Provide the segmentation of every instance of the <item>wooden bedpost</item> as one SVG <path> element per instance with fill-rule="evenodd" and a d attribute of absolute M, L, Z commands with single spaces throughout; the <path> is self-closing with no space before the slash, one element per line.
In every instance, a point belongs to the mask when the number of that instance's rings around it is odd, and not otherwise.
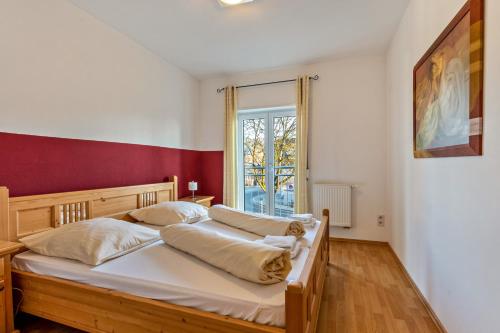
<path fill-rule="evenodd" d="M 330 229 L 329 218 L 330 214 L 329 213 L 329 209 L 323 209 L 322 216 L 325 217 L 326 217 L 327 224 L 326 228 L 327 240 L 327 250 L 328 248 L 327 255 L 327 264 L 331 263 L 330 262 Z"/>
<path fill-rule="evenodd" d="M 9 206 L 8 208 L 9 200 L 9 190 L 5 187 L 0 187 L 0 240 L 9 240 L 9 228 L 8 224 L 9 220 Z"/>
<path fill-rule="evenodd" d="M 170 178 L 169 176 L 169 180 L 174 183 L 174 191 L 173 189 L 174 196 L 173 201 L 178 201 L 178 177 L 176 176 L 171 176 Z"/>
<path fill-rule="evenodd" d="M 322 213 L 321 224 L 318 230 L 318 234 L 322 237 L 317 236 L 309 251 L 308 257 L 302 272 L 296 281 L 289 281 L 285 293 L 286 333 L 314 333 L 316 329 L 318 320 L 323 288 L 329 260 L 329 209 L 324 209 Z"/>
<path fill-rule="evenodd" d="M 302 283 L 295 281 L 287 285 L 287 289 L 285 295 L 286 333 L 306 333 L 307 315 L 308 317 L 306 306 L 304 298 L 304 287 Z"/>

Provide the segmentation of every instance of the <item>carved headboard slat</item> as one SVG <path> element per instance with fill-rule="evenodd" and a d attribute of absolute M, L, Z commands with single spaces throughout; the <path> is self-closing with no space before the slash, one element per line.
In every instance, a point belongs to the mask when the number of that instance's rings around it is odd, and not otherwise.
<path fill-rule="evenodd" d="M 123 219 L 129 221 L 134 221 L 126 215 L 131 210 L 156 204 L 161 202 L 177 200 L 177 177 L 173 176 L 169 182 L 163 183 L 81 191 L 9 198 L 8 189 L 0 186 L 0 240 L 6 240 L 15 241 L 22 237 L 55 228 L 65 224 L 75 223 L 92 218 L 106 216 Z"/>

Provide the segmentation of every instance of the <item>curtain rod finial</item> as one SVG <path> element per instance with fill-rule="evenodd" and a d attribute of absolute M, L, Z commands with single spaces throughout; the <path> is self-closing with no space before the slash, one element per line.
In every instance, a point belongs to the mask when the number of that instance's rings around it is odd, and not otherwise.
<path fill-rule="evenodd" d="M 217 91 L 217 93 L 221 93 L 225 91 L 225 88 L 218 88 Z"/>

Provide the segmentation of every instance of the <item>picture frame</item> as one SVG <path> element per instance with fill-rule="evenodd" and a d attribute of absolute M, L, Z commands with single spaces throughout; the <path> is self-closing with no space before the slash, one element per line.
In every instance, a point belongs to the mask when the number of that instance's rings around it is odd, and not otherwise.
<path fill-rule="evenodd" d="M 415 158 L 453 157 L 460 156 L 479 156 L 483 154 L 483 89 L 484 67 L 484 0 L 468 0 L 463 7 L 415 66 L 413 72 L 413 142 Z"/>

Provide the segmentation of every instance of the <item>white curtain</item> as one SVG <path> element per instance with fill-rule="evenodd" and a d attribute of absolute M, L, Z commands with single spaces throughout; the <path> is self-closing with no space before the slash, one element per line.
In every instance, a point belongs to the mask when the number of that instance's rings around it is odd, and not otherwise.
<path fill-rule="evenodd" d="M 225 134 L 224 157 L 224 185 L 223 200 L 225 205 L 231 207 L 236 208 L 237 202 L 237 181 L 236 158 L 237 147 L 236 146 L 237 142 L 236 138 L 237 122 L 237 88 L 233 86 L 229 86 L 225 88 Z"/>
<path fill-rule="evenodd" d="M 297 80 L 297 110 L 297 128 L 296 149 L 295 182 L 295 213 L 307 213 L 309 208 L 308 205 L 308 187 L 307 183 L 308 161 L 308 129 L 309 107 L 309 91 L 310 81 L 309 76 L 300 76 Z"/>

